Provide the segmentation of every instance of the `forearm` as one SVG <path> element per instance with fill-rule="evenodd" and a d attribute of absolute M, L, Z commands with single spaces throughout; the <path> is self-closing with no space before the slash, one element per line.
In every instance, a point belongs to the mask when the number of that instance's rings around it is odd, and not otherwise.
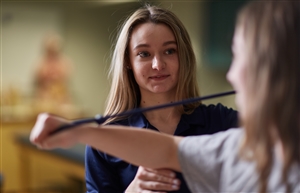
<path fill-rule="evenodd" d="M 86 128 L 81 129 L 79 137 L 79 141 L 82 143 L 87 144 L 93 147 L 109 154 L 120 158 L 124 160 L 133 164 L 151 168 L 167 168 L 175 170 L 180 171 L 177 153 L 178 145 L 181 138 L 148 130 L 130 128 L 122 126 L 102 126 L 97 128 L 90 126 Z"/>

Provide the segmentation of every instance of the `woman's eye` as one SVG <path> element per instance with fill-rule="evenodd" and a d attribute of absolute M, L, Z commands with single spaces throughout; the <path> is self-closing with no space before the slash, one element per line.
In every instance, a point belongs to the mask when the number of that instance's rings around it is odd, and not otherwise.
<path fill-rule="evenodd" d="M 151 55 L 147 52 L 139 52 L 138 55 L 143 58 L 146 57 L 150 56 Z"/>
<path fill-rule="evenodd" d="M 172 48 L 173 49 L 168 49 L 166 52 L 166 54 L 169 54 L 167 55 L 172 54 L 176 52 L 176 50 Z"/>

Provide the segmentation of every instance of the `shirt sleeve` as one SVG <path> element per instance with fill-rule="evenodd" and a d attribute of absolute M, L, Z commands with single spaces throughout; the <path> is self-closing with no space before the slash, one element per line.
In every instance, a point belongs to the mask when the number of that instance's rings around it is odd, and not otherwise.
<path fill-rule="evenodd" d="M 86 183 L 87 193 L 122 193 L 123 191 L 121 188 L 120 180 L 115 177 L 119 175 L 116 175 L 117 171 L 106 161 L 105 156 L 108 156 L 107 155 L 96 150 L 89 146 L 86 147 L 85 159 L 85 163 Z"/>
<path fill-rule="evenodd" d="M 222 172 L 222 167 L 226 158 L 230 155 L 237 155 L 238 147 L 238 143 L 240 138 L 240 134 L 243 132 L 242 129 L 230 129 L 230 130 L 212 135 L 208 135 L 196 136 L 185 137 L 179 144 L 178 153 L 180 165 L 185 179 L 190 189 L 194 192 L 220 192 L 220 187 L 221 181 L 220 177 Z"/>

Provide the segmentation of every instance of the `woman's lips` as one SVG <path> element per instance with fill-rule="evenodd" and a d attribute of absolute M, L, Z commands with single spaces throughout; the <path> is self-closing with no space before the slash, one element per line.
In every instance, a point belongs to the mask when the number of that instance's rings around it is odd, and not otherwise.
<path fill-rule="evenodd" d="M 154 76 L 148 77 L 152 80 L 158 81 L 163 80 L 169 77 L 171 75 L 158 75 Z"/>

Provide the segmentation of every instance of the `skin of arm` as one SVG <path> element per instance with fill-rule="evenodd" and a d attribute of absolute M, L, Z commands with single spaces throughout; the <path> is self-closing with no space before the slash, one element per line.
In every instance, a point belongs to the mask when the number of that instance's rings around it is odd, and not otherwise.
<path fill-rule="evenodd" d="M 180 137 L 175 137 L 166 134 L 162 134 L 152 131 L 126 127 L 127 126 L 103 126 L 95 128 L 96 127 L 88 126 L 90 127 L 80 129 L 81 133 L 78 140 L 80 143 L 87 144 L 95 148 L 112 155 L 123 159 L 128 162 L 130 162 L 135 165 L 141 165 L 147 167 L 156 169 L 161 168 L 167 168 L 175 170 L 180 172 L 180 165 L 179 167 L 177 148 L 178 150 L 178 145 L 181 139 Z"/>
<path fill-rule="evenodd" d="M 114 156 L 122 159 L 133 164 L 155 169 L 166 168 L 180 172 L 181 171 L 178 158 L 178 147 L 179 143 L 183 138 L 153 131 L 123 126 L 110 125 L 97 127 L 93 125 L 83 125 L 57 133 L 58 134 L 51 135 L 51 133 L 61 125 L 69 123 L 68 120 L 47 114 L 40 114 L 30 136 L 30 140 L 40 148 L 44 149 L 63 148 L 67 148 L 78 143 L 86 144 Z"/>

